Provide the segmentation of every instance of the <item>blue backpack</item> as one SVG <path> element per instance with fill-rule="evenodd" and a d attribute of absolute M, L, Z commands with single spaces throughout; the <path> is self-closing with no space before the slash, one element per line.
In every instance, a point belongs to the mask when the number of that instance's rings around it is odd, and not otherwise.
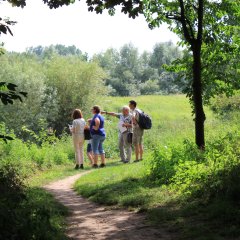
<path fill-rule="evenodd" d="M 137 110 L 138 114 L 139 112 L 139 117 L 138 124 L 140 128 L 147 130 L 152 128 L 152 121 L 151 117 L 143 112 L 144 111 Z"/>

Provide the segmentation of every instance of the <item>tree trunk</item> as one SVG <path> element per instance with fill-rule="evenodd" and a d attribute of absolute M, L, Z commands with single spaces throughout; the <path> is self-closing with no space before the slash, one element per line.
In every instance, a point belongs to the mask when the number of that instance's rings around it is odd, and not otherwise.
<path fill-rule="evenodd" d="M 193 90 L 193 101 L 194 105 L 195 121 L 195 141 L 197 145 L 200 149 L 204 149 L 205 145 L 204 128 L 204 123 L 206 118 L 205 115 L 203 107 L 202 90 L 201 68 L 201 42 L 196 40 L 195 44 L 194 44 L 192 49 L 193 51 L 193 82 L 192 86 Z"/>

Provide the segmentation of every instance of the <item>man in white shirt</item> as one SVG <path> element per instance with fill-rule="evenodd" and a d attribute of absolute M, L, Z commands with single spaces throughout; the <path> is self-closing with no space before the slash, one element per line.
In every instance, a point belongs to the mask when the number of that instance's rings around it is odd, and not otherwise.
<path fill-rule="evenodd" d="M 124 106 L 122 109 L 122 113 L 107 112 L 105 111 L 101 113 L 106 113 L 104 114 L 114 116 L 118 118 L 119 118 L 119 122 L 118 126 L 119 130 L 119 145 L 120 155 L 121 161 L 125 163 L 129 163 L 131 161 L 132 149 L 132 145 L 129 141 L 128 143 L 128 134 L 131 133 L 132 133 L 132 114 L 130 113 L 130 109 L 128 106 Z"/>

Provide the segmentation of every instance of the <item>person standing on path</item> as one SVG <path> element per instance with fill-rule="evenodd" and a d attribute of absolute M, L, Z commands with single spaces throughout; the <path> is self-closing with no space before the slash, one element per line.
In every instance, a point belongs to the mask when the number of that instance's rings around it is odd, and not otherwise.
<path fill-rule="evenodd" d="M 137 102 L 133 100 L 129 101 L 129 108 L 131 109 L 132 113 L 133 133 L 133 137 L 132 141 L 135 148 L 135 152 L 136 158 L 134 162 L 137 162 L 142 160 L 143 156 L 143 138 L 144 130 L 141 128 L 140 127 L 138 123 L 139 119 L 139 114 L 140 116 L 141 110 L 139 109 L 137 109 Z"/>
<path fill-rule="evenodd" d="M 129 143 L 128 140 L 128 136 L 129 132 L 132 133 L 132 114 L 130 113 L 130 109 L 128 106 L 124 106 L 122 109 L 122 113 L 107 112 L 105 111 L 101 113 L 106 113 L 104 114 L 114 116 L 118 118 L 119 118 L 119 143 L 120 157 L 122 162 L 124 163 L 128 163 L 131 161 L 132 151 L 132 143 Z"/>
<path fill-rule="evenodd" d="M 105 153 L 103 147 L 103 143 L 106 137 L 104 126 L 104 118 L 101 114 L 100 107 L 96 105 L 92 108 L 93 117 L 91 120 L 90 126 L 90 130 L 92 138 L 92 143 L 93 157 L 94 161 L 93 168 L 98 168 L 98 157 L 100 154 L 101 158 L 101 162 L 100 167 L 104 167 L 106 166 L 105 159 Z"/>
<path fill-rule="evenodd" d="M 75 109 L 73 112 L 72 116 L 73 118 L 73 123 L 70 129 L 70 130 L 72 133 L 73 143 L 75 151 L 75 156 L 76 164 L 75 169 L 83 169 L 84 155 L 84 148 L 83 150 L 84 142 L 84 129 L 86 125 L 86 123 L 83 117 L 82 113 L 80 109 Z"/>

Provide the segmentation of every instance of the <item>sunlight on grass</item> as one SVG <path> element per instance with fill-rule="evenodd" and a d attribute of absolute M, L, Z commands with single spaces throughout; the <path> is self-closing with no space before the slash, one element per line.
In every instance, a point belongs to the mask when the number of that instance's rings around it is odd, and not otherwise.
<path fill-rule="evenodd" d="M 48 170 L 41 171 L 37 171 L 34 176 L 31 176 L 31 177 L 27 179 L 27 183 L 32 187 L 37 186 L 42 186 L 47 184 L 55 180 L 63 179 L 64 178 L 75 174 L 78 172 L 74 169 L 73 168 L 73 164 L 71 164 L 66 166 L 60 165 L 62 166 L 56 166 Z"/>
<path fill-rule="evenodd" d="M 169 199 L 170 195 L 163 187 L 159 187 L 150 183 L 146 178 L 145 173 L 146 173 L 144 163 L 138 163 L 136 164 L 128 164 L 111 167 L 107 167 L 106 169 L 97 170 L 91 173 L 80 178 L 75 184 L 75 188 L 79 194 L 83 195 L 84 197 L 88 197 L 92 200 L 99 203 L 103 203 L 111 205 L 116 204 L 119 206 L 123 206 L 139 210 L 148 209 L 154 206 L 165 203 Z"/>

